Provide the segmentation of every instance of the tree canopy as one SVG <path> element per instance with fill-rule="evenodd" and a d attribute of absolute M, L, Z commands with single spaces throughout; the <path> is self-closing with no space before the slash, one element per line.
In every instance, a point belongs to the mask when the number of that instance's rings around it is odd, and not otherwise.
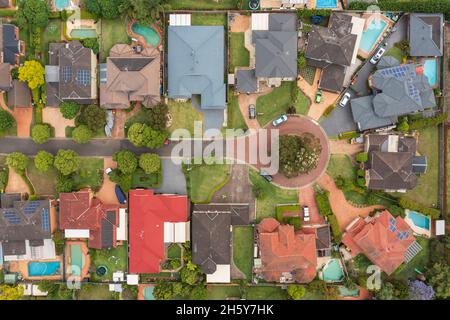
<path fill-rule="evenodd" d="M 164 131 L 158 131 L 153 129 L 149 126 L 145 124 L 141 123 L 135 123 L 129 128 L 128 132 L 127 137 L 135 146 L 140 147 L 145 146 L 152 149 L 161 147 L 166 139 L 168 135 L 168 133 Z"/>
<path fill-rule="evenodd" d="M 14 118 L 8 111 L 4 110 L 0 110 L 0 133 L 2 133 L 6 130 L 14 126 L 15 122 L 15 120 Z"/>
<path fill-rule="evenodd" d="M 118 7 L 122 0 L 84 0 L 84 6 L 87 11 L 91 13 L 97 18 L 113 19 L 118 17 L 120 13 Z"/>
<path fill-rule="evenodd" d="M 46 142 L 50 139 L 51 135 L 51 129 L 49 125 L 45 124 L 37 124 L 32 128 L 31 132 L 31 136 L 34 142 L 38 144 L 42 144 Z"/>
<path fill-rule="evenodd" d="M 130 151 L 118 151 L 113 155 L 113 159 L 116 163 L 117 161 L 118 169 L 119 171 L 125 175 L 130 175 L 136 171 L 138 161 L 135 155 Z"/>
<path fill-rule="evenodd" d="M 443 299 L 446 299 L 450 297 L 450 265 L 443 263 L 435 263 L 432 267 L 427 270 L 428 284 L 432 286 L 436 294 L 436 297 Z"/>
<path fill-rule="evenodd" d="M 139 166 L 143 169 L 146 174 L 149 174 L 157 172 L 161 169 L 161 162 L 160 158 L 157 154 L 147 153 L 143 153 L 139 158 Z"/>
<path fill-rule="evenodd" d="M 67 119 L 73 119 L 76 117 L 80 110 L 80 105 L 74 102 L 62 102 L 60 105 L 60 111 L 64 118 Z"/>
<path fill-rule="evenodd" d="M 293 285 L 289 285 L 287 289 L 288 295 L 294 300 L 300 300 L 305 294 L 306 290 L 304 286 L 302 285 L 295 285 L 291 284 Z"/>
<path fill-rule="evenodd" d="M 32 28 L 37 27 L 44 28 L 48 25 L 49 19 L 49 15 L 50 11 L 47 0 L 17 0 L 18 8 L 16 18 L 18 25 L 22 28 Z"/>
<path fill-rule="evenodd" d="M 86 143 L 90 141 L 93 135 L 91 130 L 85 125 L 81 125 L 77 127 L 72 131 L 72 137 L 74 140 L 76 142 L 80 144 Z"/>
<path fill-rule="evenodd" d="M 47 172 L 53 165 L 54 160 L 54 156 L 50 153 L 43 150 L 39 151 L 34 159 L 34 163 L 36 168 L 40 171 L 43 172 Z"/>
<path fill-rule="evenodd" d="M 77 124 L 83 124 L 87 126 L 94 134 L 98 132 L 105 127 L 106 123 L 106 110 L 96 105 L 89 105 L 81 108 L 81 112 L 77 120 Z"/>
<path fill-rule="evenodd" d="M 0 285 L 0 300 L 21 300 L 23 296 L 24 292 L 24 290 L 22 286 L 8 286 L 10 285 L 2 284 L 4 285 Z"/>
<path fill-rule="evenodd" d="M 43 85 L 45 82 L 44 76 L 45 72 L 44 68 L 39 61 L 33 60 L 25 61 L 23 66 L 19 67 L 19 81 L 27 82 L 30 89 L 33 90 Z"/>
<path fill-rule="evenodd" d="M 80 158 L 78 154 L 74 151 L 72 150 L 66 150 L 62 149 L 60 150 L 59 150 L 55 158 L 54 163 L 55 168 L 64 175 L 67 176 L 76 171 L 77 171 L 80 165 Z"/>
<path fill-rule="evenodd" d="M 6 164 L 18 173 L 23 174 L 28 165 L 29 159 L 27 156 L 22 153 L 18 152 L 13 152 L 8 155 L 6 159 Z"/>
<path fill-rule="evenodd" d="M 119 6 L 119 12 L 124 15 L 127 15 L 136 19 L 142 23 L 150 23 L 155 21 L 158 16 L 161 6 L 162 0 L 122 0 Z"/>

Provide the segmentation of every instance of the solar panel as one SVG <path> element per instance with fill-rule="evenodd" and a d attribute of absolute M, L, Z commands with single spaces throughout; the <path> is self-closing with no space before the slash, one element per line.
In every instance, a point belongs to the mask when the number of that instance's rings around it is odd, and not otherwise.
<path fill-rule="evenodd" d="M 68 82 L 71 81 L 72 77 L 72 67 L 70 66 L 63 66 L 62 69 L 62 77 L 64 82 Z"/>
<path fill-rule="evenodd" d="M 78 85 L 83 85 L 85 86 L 90 85 L 91 81 L 91 77 L 90 70 L 82 69 L 81 70 L 77 70 L 77 74 L 76 81 Z"/>
<path fill-rule="evenodd" d="M 41 212 L 41 220 L 42 230 L 45 231 L 50 231 L 50 222 L 49 211 L 47 208 L 43 208 Z"/>
<path fill-rule="evenodd" d="M 20 224 L 20 218 L 17 214 L 16 212 L 12 211 L 6 211 L 8 212 L 4 212 L 4 218 L 11 224 L 15 225 Z"/>
<path fill-rule="evenodd" d="M 24 213 L 27 214 L 33 214 L 35 213 L 37 208 L 40 206 L 40 202 L 38 201 L 30 201 L 26 207 L 24 209 Z"/>

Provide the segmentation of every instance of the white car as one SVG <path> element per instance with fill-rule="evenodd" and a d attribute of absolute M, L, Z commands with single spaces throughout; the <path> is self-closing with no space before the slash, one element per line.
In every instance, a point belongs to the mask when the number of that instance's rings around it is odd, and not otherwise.
<path fill-rule="evenodd" d="M 288 120 L 288 117 L 285 115 L 283 115 L 278 118 L 274 120 L 273 121 L 272 123 L 274 127 L 276 127 L 280 125 Z"/>
<path fill-rule="evenodd" d="M 375 65 L 375 64 L 379 63 L 378 62 L 386 51 L 386 49 L 385 49 L 381 47 L 382 48 L 379 48 L 377 52 L 375 54 L 370 60 L 370 63 Z"/>
<path fill-rule="evenodd" d="M 309 207 L 304 207 L 303 210 L 304 215 L 303 216 L 304 221 L 306 222 L 310 221 L 310 216 Z"/>
<path fill-rule="evenodd" d="M 105 172 L 108 176 L 113 170 L 112 168 L 106 168 L 105 171 Z"/>
<path fill-rule="evenodd" d="M 340 108 L 341 107 L 345 107 L 348 103 L 350 100 L 351 96 L 349 92 L 346 92 L 343 96 L 339 103 Z"/>

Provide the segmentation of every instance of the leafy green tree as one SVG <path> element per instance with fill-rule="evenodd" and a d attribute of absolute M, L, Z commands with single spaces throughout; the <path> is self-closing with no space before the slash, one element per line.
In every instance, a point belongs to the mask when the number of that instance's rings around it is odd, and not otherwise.
<path fill-rule="evenodd" d="M 394 287 L 391 283 L 387 282 L 385 282 L 381 287 L 379 291 L 376 292 L 375 296 L 377 299 L 378 300 L 393 300 L 394 298 Z"/>
<path fill-rule="evenodd" d="M 37 124 L 32 128 L 31 132 L 31 136 L 34 142 L 38 144 L 42 144 L 46 142 L 50 139 L 51 135 L 51 129 L 49 125 L 45 124 Z"/>
<path fill-rule="evenodd" d="M 6 131 L 8 129 L 14 126 L 15 122 L 15 120 L 13 116 L 8 112 L 5 110 L 0 110 L 0 133 L 2 133 Z"/>
<path fill-rule="evenodd" d="M 135 146 L 140 147 L 145 146 L 151 149 L 158 148 L 162 146 L 167 137 L 167 132 L 163 131 L 158 131 L 153 129 L 147 125 L 142 123 L 135 123 L 129 128 L 127 136 L 128 138 Z"/>
<path fill-rule="evenodd" d="M 50 11 L 47 0 L 17 0 L 18 8 L 16 12 L 16 20 L 18 24 L 21 28 L 32 29 L 37 27 L 44 28 L 48 25 L 49 19 L 49 15 Z"/>
<path fill-rule="evenodd" d="M 82 40 L 83 46 L 92 50 L 94 54 L 98 54 L 100 49 L 99 47 L 99 43 L 97 38 L 89 38 Z"/>
<path fill-rule="evenodd" d="M 157 172 L 161 169 L 161 161 L 160 157 L 156 154 L 148 153 L 143 153 L 139 158 L 139 166 L 143 169 L 146 174 L 149 174 Z"/>
<path fill-rule="evenodd" d="M 161 7 L 162 0 L 122 0 L 119 6 L 119 11 L 122 15 L 129 16 L 136 19 L 142 23 L 151 23 L 155 21 L 159 14 Z"/>
<path fill-rule="evenodd" d="M 74 119 L 78 114 L 80 110 L 80 105 L 74 102 L 62 102 L 60 105 L 60 111 L 64 118 L 67 119 Z"/>
<path fill-rule="evenodd" d="M 174 295 L 172 283 L 165 281 L 159 281 L 155 286 L 154 288 L 153 295 L 157 300 L 168 300 L 172 299 Z"/>
<path fill-rule="evenodd" d="M 118 17 L 120 13 L 118 7 L 121 1 L 122 0 L 84 0 L 84 6 L 88 12 L 92 13 L 96 18 L 114 19 Z"/>
<path fill-rule="evenodd" d="M 137 165 L 138 162 L 136 156 L 130 151 L 118 151 L 113 155 L 113 159 L 116 163 L 117 161 L 118 168 L 120 172 L 126 175 L 130 175 L 136 171 Z"/>
<path fill-rule="evenodd" d="M 34 163 L 36 168 L 40 171 L 43 172 L 47 172 L 53 165 L 54 160 L 54 156 L 50 153 L 43 150 L 39 151 L 34 159 Z"/>
<path fill-rule="evenodd" d="M 80 115 L 77 120 L 78 124 L 83 124 L 87 126 L 92 132 L 96 133 L 104 128 L 106 124 L 106 110 L 96 105 L 88 105 L 90 106 L 82 107 Z"/>
<path fill-rule="evenodd" d="M 0 285 L 0 299 L 1 301 L 8 300 L 21 300 L 23 296 L 24 292 L 24 290 L 22 286 L 18 286 Z"/>
<path fill-rule="evenodd" d="M 74 184 L 72 179 L 70 176 L 66 176 L 62 174 L 59 174 L 57 177 L 56 182 L 55 189 L 58 194 L 61 193 L 65 193 L 72 192 L 74 188 Z"/>
<path fill-rule="evenodd" d="M 19 67 L 19 80 L 23 82 L 27 82 L 30 89 L 34 90 L 45 84 L 44 76 L 45 72 L 44 68 L 40 62 L 35 60 L 25 61 L 23 66 Z"/>
<path fill-rule="evenodd" d="M 291 284 L 293 285 L 289 285 L 287 289 L 288 295 L 294 300 L 301 300 L 304 295 L 305 295 L 306 291 L 305 287 L 301 285 L 295 285 Z"/>
<path fill-rule="evenodd" d="M 444 299 L 448 299 L 450 296 L 450 266 L 445 263 L 435 263 L 431 268 L 427 269 L 426 275 L 428 276 L 428 284 L 432 286 L 435 292 L 437 298 Z"/>
<path fill-rule="evenodd" d="M 196 286 L 192 288 L 191 295 L 190 294 L 191 299 L 196 300 L 206 300 L 207 298 L 207 289 L 205 285 L 201 284 L 202 285 L 196 285 Z"/>
<path fill-rule="evenodd" d="M 22 153 L 18 152 L 14 152 L 10 154 L 9 154 L 6 159 L 6 164 L 17 172 L 17 173 L 22 174 L 24 173 L 29 161 L 28 157 Z"/>
<path fill-rule="evenodd" d="M 397 130 L 401 132 L 405 132 L 409 131 L 409 126 L 408 122 L 407 117 L 405 117 L 398 123 L 397 128 Z"/>
<path fill-rule="evenodd" d="M 60 150 L 59 150 L 55 158 L 54 163 L 55 168 L 64 175 L 67 176 L 76 171 L 77 171 L 80 165 L 80 158 L 78 154 L 74 151 L 72 150 L 66 150 L 62 149 Z"/>
<path fill-rule="evenodd" d="M 182 269 L 180 274 L 182 282 L 187 284 L 189 285 L 193 285 L 197 284 L 200 279 L 199 275 L 200 275 L 198 268 L 196 265 L 189 261 Z"/>
<path fill-rule="evenodd" d="M 92 138 L 93 133 L 92 132 L 86 125 L 81 125 L 77 127 L 72 131 L 72 137 L 74 140 L 76 142 L 80 144 L 86 143 L 90 141 Z"/>
<path fill-rule="evenodd" d="M 166 127 L 168 116 L 168 107 L 167 105 L 163 103 L 159 103 L 151 108 L 146 110 L 147 115 L 146 119 L 149 126 L 153 129 L 159 131 L 163 131 L 167 128 Z"/>

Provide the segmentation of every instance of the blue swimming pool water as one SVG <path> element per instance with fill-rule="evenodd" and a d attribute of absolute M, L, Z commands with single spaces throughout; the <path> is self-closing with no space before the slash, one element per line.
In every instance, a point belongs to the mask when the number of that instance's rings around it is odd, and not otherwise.
<path fill-rule="evenodd" d="M 363 31 L 363 32 L 359 48 L 365 51 L 366 52 L 371 52 L 378 38 L 385 28 L 387 24 L 384 20 L 373 19 L 366 31 Z"/>
<path fill-rule="evenodd" d="M 330 9 L 337 8 L 337 0 L 316 0 L 316 8 L 319 9 Z"/>
<path fill-rule="evenodd" d="M 145 287 L 144 290 L 144 299 L 147 300 L 155 300 L 153 293 L 154 289 L 154 287 L 152 286 L 150 287 Z"/>
<path fill-rule="evenodd" d="M 135 22 L 132 26 L 131 28 L 133 32 L 144 37 L 147 44 L 154 46 L 158 45 L 160 41 L 160 37 L 157 31 L 152 28 L 152 27 L 140 25 L 139 23 Z"/>
<path fill-rule="evenodd" d="M 435 59 L 426 59 L 424 63 L 424 73 L 427 77 L 430 85 L 431 86 L 433 87 L 437 85 L 437 60 Z"/>
<path fill-rule="evenodd" d="M 60 265 L 61 265 L 59 261 L 54 261 L 56 262 L 29 262 L 28 265 L 28 272 L 29 276 L 50 276 L 60 274 Z"/>
<path fill-rule="evenodd" d="M 55 0 L 55 5 L 56 9 L 61 10 L 63 10 L 69 6 L 69 0 Z"/>
<path fill-rule="evenodd" d="M 416 226 L 423 229 L 430 230 L 430 219 L 426 216 L 417 212 L 413 211 L 409 211 L 408 216 L 413 222 L 415 226 Z"/>
<path fill-rule="evenodd" d="M 71 37 L 77 39 L 95 38 L 97 37 L 97 33 L 96 29 L 89 29 L 84 28 L 80 29 L 73 29 L 70 34 Z"/>
<path fill-rule="evenodd" d="M 339 295 L 343 297 L 357 297 L 360 295 L 360 291 L 359 288 L 351 290 L 343 286 L 341 286 L 337 289 L 339 290 Z"/>
<path fill-rule="evenodd" d="M 344 274 L 341 266 L 338 260 L 336 259 L 331 259 L 323 269 L 323 280 L 326 281 L 340 281 L 344 278 Z"/>

